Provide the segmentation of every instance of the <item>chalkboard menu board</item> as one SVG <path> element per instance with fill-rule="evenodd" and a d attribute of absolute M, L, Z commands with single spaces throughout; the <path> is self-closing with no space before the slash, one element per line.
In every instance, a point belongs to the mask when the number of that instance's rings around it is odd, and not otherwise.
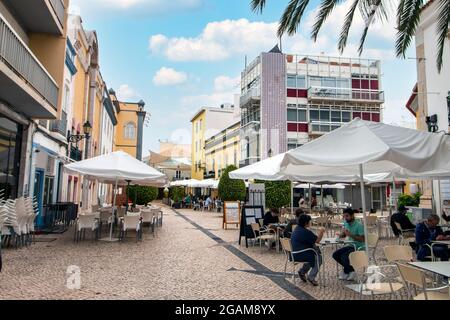
<path fill-rule="evenodd" d="M 227 229 L 228 224 L 235 224 L 238 228 L 239 224 L 240 202 L 224 202 L 223 224 L 223 229 Z"/>
<path fill-rule="evenodd" d="M 248 247 L 248 239 L 254 239 L 254 234 L 250 224 L 255 223 L 259 223 L 259 219 L 262 219 L 264 215 L 264 210 L 263 206 L 243 206 L 241 213 L 240 233 L 239 240 L 240 245 L 242 237 L 245 237 L 246 247 Z"/>

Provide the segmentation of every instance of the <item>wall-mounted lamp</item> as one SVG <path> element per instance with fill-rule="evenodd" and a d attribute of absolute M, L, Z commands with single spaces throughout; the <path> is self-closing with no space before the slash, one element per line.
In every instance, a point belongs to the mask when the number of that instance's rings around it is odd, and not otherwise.
<path fill-rule="evenodd" d="M 435 113 L 434 115 L 428 116 L 426 118 L 426 122 L 428 127 L 428 131 L 431 132 L 436 133 L 439 129 L 438 124 L 437 126 L 438 120 L 437 116 Z"/>

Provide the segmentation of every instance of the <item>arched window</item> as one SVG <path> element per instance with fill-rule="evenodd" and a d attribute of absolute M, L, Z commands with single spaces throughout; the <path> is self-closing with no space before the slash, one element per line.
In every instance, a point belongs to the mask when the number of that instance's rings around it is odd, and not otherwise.
<path fill-rule="evenodd" d="M 126 124 L 124 134 L 125 139 L 135 139 L 136 135 L 136 127 L 134 123 L 132 122 L 130 122 Z"/>

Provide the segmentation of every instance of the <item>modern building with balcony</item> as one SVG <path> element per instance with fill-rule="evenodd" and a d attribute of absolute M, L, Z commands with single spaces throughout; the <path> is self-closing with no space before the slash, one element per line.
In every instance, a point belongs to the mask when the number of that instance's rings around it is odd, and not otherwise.
<path fill-rule="evenodd" d="M 62 108 L 63 104 L 63 88 L 67 41 L 66 34 L 68 0 L 37 0 L 33 1 L 19 0 L 0 0 L 0 129 L 2 136 L 1 148 L 2 158 L 0 188 L 5 190 L 7 196 L 14 197 L 30 193 L 35 184 L 33 165 L 36 160 L 35 154 L 43 150 L 35 148 L 36 138 L 39 143 L 38 131 L 44 134 L 50 134 L 65 131 L 65 115 Z M 46 186 L 53 182 L 45 180 L 45 173 L 36 186 L 44 194 Z M 53 169 L 52 163 L 47 163 L 48 169 Z M 51 124 L 46 120 L 57 120 Z M 63 136 L 55 138 L 64 140 Z"/>
<path fill-rule="evenodd" d="M 241 130 L 240 134 L 241 152 L 240 166 L 245 166 L 300 146 L 326 133 L 336 129 L 355 118 L 378 122 L 382 121 L 382 106 L 384 102 L 384 94 L 381 88 L 381 68 L 380 61 L 367 59 L 336 57 L 283 54 L 277 46 L 269 52 L 262 53 L 244 69 L 241 75 L 241 95 L 240 99 L 241 115 Z"/>

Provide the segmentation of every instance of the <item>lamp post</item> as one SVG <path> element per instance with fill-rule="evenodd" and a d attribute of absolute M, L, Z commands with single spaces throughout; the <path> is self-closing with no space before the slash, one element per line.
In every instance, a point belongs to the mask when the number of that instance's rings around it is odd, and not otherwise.
<path fill-rule="evenodd" d="M 84 139 L 85 139 L 85 158 L 89 157 L 88 156 L 88 141 L 91 135 L 92 131 L 92 127 L 89 121 L 86 121 L 83 125 L 83 135 L 79 134 L 72 135 L 70 131 L 68 133 L 68 138 L 67 138 L 69 143 L 76 143 L 76 148 L 78 151 L 78 143 Z M 83 180 L 83 195 L 81 204 L 82 208 L 87 202 L 88 201 L 87 196 L 87 180 Z"/>

